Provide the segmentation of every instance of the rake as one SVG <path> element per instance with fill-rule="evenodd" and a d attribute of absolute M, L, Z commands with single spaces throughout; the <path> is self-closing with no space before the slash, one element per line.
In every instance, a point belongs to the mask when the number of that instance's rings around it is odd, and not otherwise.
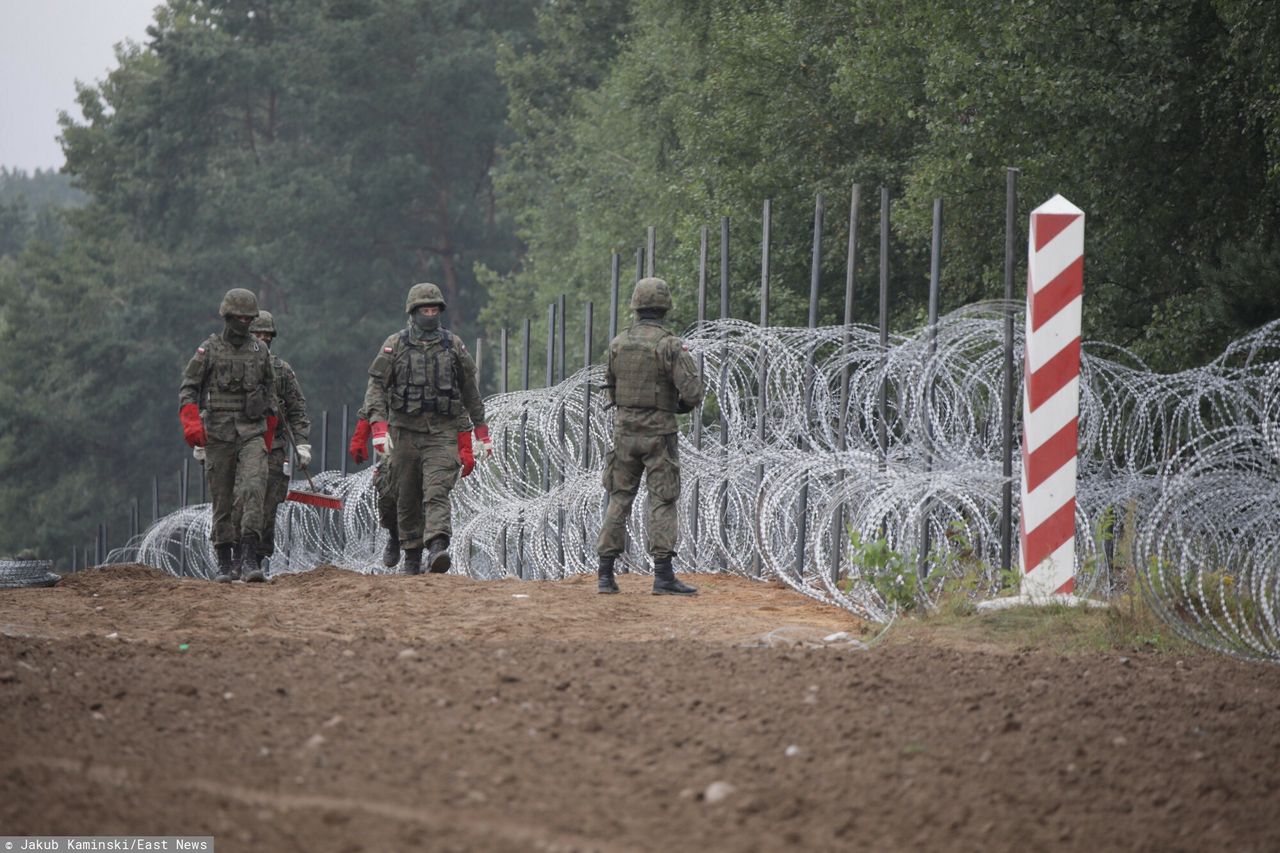
<path fill-rule="evenodd" d="M 285 499 L 297 502 L 337 511 L 341 511 L 343 507 L 342 499 L 317 489 L 308 471 L 306 466 L 300 465 L 302 471 L 308 482 L 309 489 L 290 489 Z M 291 445 L 297 448 L 297 443 L 286 418 L 281 416 L 280 421 Z"/>

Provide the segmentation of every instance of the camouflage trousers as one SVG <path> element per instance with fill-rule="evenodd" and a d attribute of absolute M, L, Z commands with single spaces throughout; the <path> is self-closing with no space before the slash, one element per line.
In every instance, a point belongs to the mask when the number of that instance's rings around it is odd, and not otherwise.
<path fill-rule="evenodd" d="M 379 525 L 388 531 L 398 530 L 398 520 L 396 496 L 396 486 L 390 456 L 381 456 L 378 461 L 373 477 L 377 502 Z"/>
<path fill-rule="evenodd" d="M 420 548 L 437 536 L 449 537 L 451 533 L 451 511 L 450 494 L 457 481 L 461 462 L 458 454 L 456 433 L 447 430 L 429 433 L 418 432 L 399 427 L 392 427 L 391 478 L 396 503 L 399 539 L 404 549 Z"/>
<path fill-rule="evenodd" d="M 227 442 L 216 440 L 210 437 L 206 445 L 205 468 L 212 506 L 212 523 L 210 539 L 214 545 L 237 544 L 248 533 L 262 534 L 264 518 L 263 513 L 268 471 L 267 453 L 262 435 Z"/>
<path fill-rule="evenodd" d="M 275 549 L 274 543 L 277 509 L 286 498 L 289 488 L 290 478 L 283 470 L 288 457 L 285 446 L 277 445 L 268 453 L 268 475 L 263 508 L 263 527 L 260 539 L 259 553 L 265 556 L 273 556 Z"/>
<path fill-rule="evenodd" d="M 648 529 L 650 554 L 655 560 L 674 556 L 678 535 L 677 505 L 681 487 L 677 434 L 645 435 L 614 431 L 614 449 L 607 454 L 602 480 L 602 484 L 608 493 L 608 505 L 597 542 L 597 555 L 607 557 L 620 555 L 625 547 L 625 529 L 643 474 L 647 472 L 649 507 Z"/>

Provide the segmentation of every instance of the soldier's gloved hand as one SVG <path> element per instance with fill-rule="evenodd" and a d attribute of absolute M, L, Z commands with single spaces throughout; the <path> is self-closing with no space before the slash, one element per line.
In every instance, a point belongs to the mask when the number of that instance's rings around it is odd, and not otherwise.
<path fill-rule="evenodd" d="M 203 464 L 206 459 L 206 452 L 205 447 L 201 446 L 193 447 L 193 452 L 192 454 L 195 459 Z"/>
<path fill-rule="evenodd" d="M 393 449 L 393 443 L 388 431 L 387 422 L 372 422 L 371 427 L 373 437 L 372 442 L 375 451 L 383 455 L 389 454 Z"/>
<path fill-rule="evenodd" d="M 264 436 L 264 443 L 267 451 L 269 452 L 273 446 L 275 432 L 278 425 L 278 417 L 270 414 L 266 419 L 266 430 Z"/>
<path fill-rule="evenodd" d="M 474 471 L 474 459 L 471 434 L 469 431 L 462 431 L 457 433 L 457 443 L 459 455 L 462 465 L 461 476 L 464 478 Z"/>
<path fill-rule="evenodd" d="M 349 444 L 348 452 L 355 464 L 360 464 L 367 460 L 369 455 L 368 445 L 371 435 L 371 428 L 368 419 L 361 418 L 357 422 L 355 430 Z"/>
<path fill-rule="evenodd" d="M 203 423 L 200 417 L 198 406 L 194 403 L 187 403 L 180 408 L 180 418 L 183 426 L 184 438 L 188 445 L 194 448 L 206 444 L 206 438 Z"/>
<path fill-rule="evenodd" d="M 303 444 L 295 446 L 295 451 L 298 463 L 301 467 L 305 468 L 310 465 L 312 458 L 311 446 L 308 444 Z"/>
<path fill-rule="evenodd" d="M 487 457 L 492 457 L 493 451 L 493 445 L 487 425 L 483 424 L 475 427 L 474 432 L 476 439 L 482 443 Z"/>

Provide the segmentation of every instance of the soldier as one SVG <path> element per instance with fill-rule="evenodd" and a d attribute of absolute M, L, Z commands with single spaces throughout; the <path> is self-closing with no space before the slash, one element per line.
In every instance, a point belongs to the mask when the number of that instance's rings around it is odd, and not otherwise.
<path fill-rule="evenodd" d="M 267 455 L 272 438 L 268 429 L 268 417 L 273 411 L 275 378 L 268 348 L 248 333 L 259 312 L 256 296 L 248 290 L 237 288 L 227 291 L 219 310 L 226 324 L 223 333 L 212 335 L 200 346 L 185 368 L 179 399 L 184 438 L 204 464 L 210 488 L 213 514 L 211 536 L 217 558 L 217 582 L 231 582 L 247 567 L 246 581 L 266 580 L 258 567 L 258 545 L 263 526 L 263 507 L 267 476 Z M 232 564 L 232 549 L 239 545 L 237 564 Z M 240 508 L 238 524 L 232 519 L 238 504 Z"/>
<path fill-rule="evenodd" d="M 427 568 L 432 573 L 447 572 L 452 562 L 448 550 L 451 533 L 450 492 L 458 480 L 460 466 L 465 477 L 474 466 L 470 425 L 489 456 L 493 450 L 476 379 L 476 366 L 461 341 L 441 326 L 441 316 L 447 305 L 437 285 L 419 282 L 410 289 L 406 305 L 410 325 L 386 339 L 370 367 L 366 406 L 375 450 L 391 457 L 391 482 L 397 509 L 397 531 L 404 556 L 404 573 L 413 575 L 421 572 L 424 544 L 428 551 Z"/>
<path fill-rule="evenodd" d="M 398 531 L 397 508 L 393 485 L 394 478 L 391 472 L 391 460 L 389 456 L 379 454 L 373 476 L 376 497 L 379 524 L 388 532 L 388 540 L 382 556 L 383 565 L 388 568 L 394 568 L 400 561 L 401 553 Z M 371 436 L 371 426 L 368 420 L 368 401 L 357 413 L 357 423 L 348 448 L 349 455 L 356 464 L 361 464 L 369 458 L 369 443 Z"/>
<path fill-rule="evenodd" d="M 275 379 L 274 391 L 277 407 L 276 418 L 283 418 L 288 425 L 293 440 L 297 442 L 294 449 L 298 463 L 305 468 L 311 463 L 311 447 L 308 443 L 310 426 L 305 399 L 295 373 L 290 365 L 273 352 L 270 357 Z M 278 505 L 287 497 L 290 478 L 286 473 L 287 447 L 286 437 L 272 418 L 273 436 L 268 457 L 268 476 L 263 509 L 263 528 L 258 556 L 271 557 L 274 553 L 275 523 Z M 250 326 L 250 332 L 269 349 L 278 332 L 270 311 L 262 310 Z"/>
<path fill-rule="evenodd" d="M 625 526 L 644 471 L 648 473 L 649 519 L 649 550 L 654 562 L 653 594 L 694 595 L 697 590 L 676 579 L 672 565 L 678 533 L 676 506 L 681 491 L 676 414 L 692 411 L 703 399 L 705 386 L 682 340 L 660 324 L 672 305 L 668 284 L 660 278 L 644 278 L 636 284 L 630 304 L 638 321 L 610 342 L 606 387 L 615 406 L 614 449 L 607 454 L 602 483 L 608 493 L 608 505 L 598 539 L 598 594 L 619 593 L 614 576 L 614 562 L 624 547 Z"/>

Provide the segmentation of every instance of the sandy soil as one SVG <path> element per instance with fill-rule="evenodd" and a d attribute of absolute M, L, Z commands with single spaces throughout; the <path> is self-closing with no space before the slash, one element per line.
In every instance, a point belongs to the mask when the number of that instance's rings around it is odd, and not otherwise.
<path fill-rule="evenodd" d="M 1207 656 L 1076 654 L 957 647 L 925 640 L 876 646 L 821 638 L 840 631 L 871 639 L 848 615 L 775 587 L 731 577 L 698 577 L 703 593 L 692 601 L 647 595 L 648 578 L 623 576 L 623 596 L 596 596 L 592 578 L 553 583 L 479 582 L 452 576 L 370 578 L 326 568 L 257 587 L 177 580 L 141 567 L 121 567 L 75 575 L 53 589 L 0 591 L 0 834 L 213 834 L 220 851 L 547 850 L 1275 850 L 1280 849 L 1280 669 Z"/>

